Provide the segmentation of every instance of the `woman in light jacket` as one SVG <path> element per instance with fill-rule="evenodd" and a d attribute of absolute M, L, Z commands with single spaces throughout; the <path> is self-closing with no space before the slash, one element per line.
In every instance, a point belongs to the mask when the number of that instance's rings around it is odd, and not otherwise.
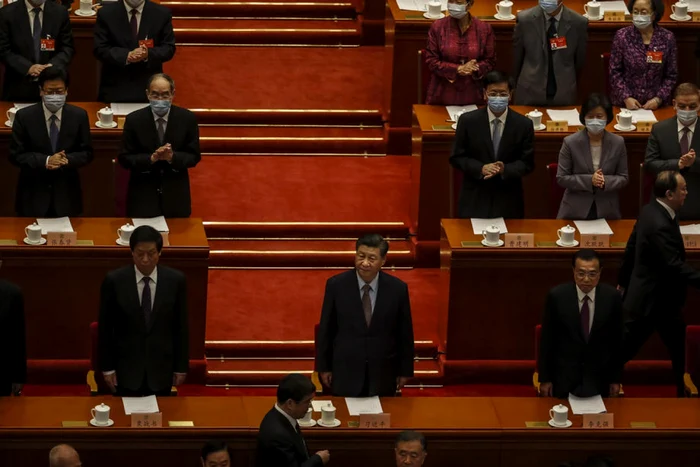
<path fill-rule="evenodd" d="M 557 217 L 558 219 L 587 220 L 602 218 L 609 219 L 621 219 L 618 191 L 628 184 L 627 154 L 624 140 L 621 136 L 607 132 L 605 128 L 613 119 L 613 111 L 611 103 L 605 95 L 595 93 L 588 96 L 581 108 L 580 121 L 585 125 L 585 129 L 564 138 L 558 161 L 557 182 L 565 190 Z"/>

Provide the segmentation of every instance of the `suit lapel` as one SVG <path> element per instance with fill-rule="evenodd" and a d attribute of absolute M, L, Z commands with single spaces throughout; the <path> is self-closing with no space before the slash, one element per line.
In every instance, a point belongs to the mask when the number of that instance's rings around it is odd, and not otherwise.
<path fill-rule="evenodd" d="M 668 120 L 673 124 L 669 125 L 667 137 L 670 142 L 671 140 L 674 147 L 675 153 L 681 155 L 681 150 L 678 132 L 678 122 L 677 118 L 673 118 Z M 695 140 L 695 133 L 692 140 L 691 145 Z M 700 129 L 700 126 L 696 124 L 696 128 Z"/>
<path fill-rule="evenodd" d="M 594 172 L 593 167 L 592 155 L 591 150 L 590 141 L 586 132 L 584 130 L 578 134 L 581 138 L 581 147 L 583 151 L 583 158 L 587 168 L 588 172 L 592 174 Z M 600 165 L 602 168 L 602 158 Z"/>
<path fill-rule="evenodd" d="M 565 5 L 562 10 L 562 15 L 561 15 L 557 30 L 558 37 L 566 37 L 566 36 L 570 29 L 570 24 L 569 11 Z"/>
<path fill-rule="evenodd" d="M 372 319 L 370 323 L 370 327 L 376 327 L 376 323 L 378 319 L 379 314 L 383 308 L 385 310 L 384 302 L 386 301 L 388 284 L 387 284 L 384 273 L 380 270 L 377 285 L 377 296 L 376 294 L 375 304 L 372 315 Z"/>
<path fill-rule="evenodd" d="M 131 51 L 138 46 L 138 42 L 133 38 L 131 30 L 129 10 L 127 10 L 128 6 L 122 0 L 118 0 L 122 7 L 116 9 L 117 15 L 115 19 L 115 27 L 120 30 L 119 35 L 124 38 L 125 37 Z M 143 13 L 141 19 L 143 22 Z M 139 33 L 141 29 L 139 26 Z M 145 12 L 145 5 L 144 10 Z"/>
<path fill-rule="evenodd" d="M 504 150 L 503 148 L 509 146 L 509 142 L 512 137 L 514 131 L 513 114 L 513 110 L 508 108 L 508 112 L 506 117 L 506 121 L 503 127 L 499 149 L 498 154 L 495 154 L 496 160 L 504 161 L 502 154 Z"/>
<path fill-rule="evenodd" d="M 17 26 L 18 36 L 23 45 L 24 55 L 32 57 L 32 63 L 34 59 L 34 50 L 33 39 L 29 22 L 30 21 L 29 14 L 27 10 L 25 2 L 23 1 L 17 3 L 18 10 L 17 13 Z"/>
<path fill-rule="evenodd" d="M 128 269 L 125 275 L 125 296 L 127 297 L 129 308 L 136 316 L 136 320 L 140 323 L 144 330 L 146 329 L 145 323 L 145 319 L 142 313 L 139 294 L 136 279 L 135 267 L 132 264 Z"/>
<path fill-rule="evenodd" d="M 158 275 L 155 292 L 155 298 L 153 301 L 150 320 L 148 328 L 149 332 L 153 327 L 155 322 L 158 318 L 160 314 L 159 312 L 162 302 L 165 291 L 167 287 L 167 280 L 166 275 L 161 268 L 157 266 L 158 270 Z"/>
<path fill-rule="evenodd" d="M 355 303 L 353 308 L 358 311 L 355 314 L 361 322 L 363 327 L 367 329 L 366 321 L 364 315 L 364 311 L 362 301 L 362 295 L 361 291 L 359 287 L 358 277 L 356 269 L 353 269 L 348 276 L 347 286 L 347 290 L 350 295 L 351 299 L 351 303 Z"/>
<path fill-rule="evenodd" d="M 69 133 L 68 128 L 69 123 L 71 120 L 69 117 L 70 111 L 67 105 L 64 105 L 62 112 L 62 116 L 60 126 L 57 150 L 66 150 L 70 149 L 66 143 L 65 139 L 67 134 Z"/>
<path fill-rule="evenodd" d="M 581 313 L 579 308 L 578 291 L 576 286 L 574 282 L 571 288 L 571 295 L 572 299 L 569 300 L 568 313 L 570 326 L 571 326 L 573 331 L 575 331 L 571 334 L 576 336 L 579 341 L 584 342 L 583 332 L 581 328 Z"/>
<path fill-rule="evenodd" d="M 295 430 L 291 425 L 289 421 L 280 413 L 274 407 L 272 409 L 277 417 L 279 422 L 285 431 L 287 431 L 292 438 L 297 449 L 303 455 L 305 460 L 309 457 L 307 448 L 303 439 L 302 435 Z"/>
<path fill-rule="evenodd" d="M 47 154 L 53 154 L 52 149 L 51 143 L 47 127 L 47 122 L 45 118 L 43 106 L 41 103 L 35 105 L 33 120 L 41 124 L 37 127 L 38 135 L 38 139 L 37 144 L 45 150 Z"/>
<path fill-rule="evenodd" d="M 537 32 L 537 36 L 540 39 L 543 53 L 544 53 L 544 58 L 546 58 L 548 50 L 548 46 L 547 42 L 546 31 L 544 23 L 544 13 L 541 7 L 535 7 L 533 14 L 533 21 L 535 25 Z"/>
<path fill-rule="evenodd" d="M 483 118 L 480 119 L 482 123 L 480 126 L 479 133 L 483 134 L 484 136 L 483 140 L 485 144 L 487 152 L 489 156 L 489 161 L 496 161 L 496 156 L 493 149 L 493 142 L 491 132 L 491 126 L 489 120 L 489 116 L 487 108 L 482 109 L 483 113 Z"/>
<path fill-rule="evenodd" d="M 601 297 L 600 288 L 596 287 L 596 291 L 594 307 L 594 312 L 593 321 L 590 332 L 589 341 L 595 334 L 596 329 L 600 328 L 607 319 L 609 312 L 608 308 L 605 305 L 607 304 L 601 301 Z"/>
<path fill-rule="evenodd" d="M 154 39 L 153 37 L 149 36 L 150 26 L 149 20 L 151 16 L 150 14 L 152 6 L 149 1 L 145 1 L 141 16 L 141 20 L 139 26 L 138 36 L 139 40 Z"/>
<path fill-rule="evenodd" d="M 607 131 L 604 131 L 602 141 L 601 151 L 600 168 L 603 169 L 604 165 L 608 158 L 608 154 L 610 153 L 612 149 L 611 144 L 612 146 L 611 139 Z M 615 173 L 614 167 L 610 172 Z"/>

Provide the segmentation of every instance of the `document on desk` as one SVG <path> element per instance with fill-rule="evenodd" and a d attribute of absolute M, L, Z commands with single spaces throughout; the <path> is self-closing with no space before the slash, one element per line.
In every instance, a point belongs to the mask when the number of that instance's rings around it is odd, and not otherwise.
<path fill-rule="evenodd" d="M 497 218 L 487 219 L 473 218 L 471 219 L 474 235 L 482 235 L 484 230 L 491 226 L 495 226 L 499 228 L 501 234 L 508 233 L 504 218 L 501 217 Z"/>
<path fill-rule="evenodd" d="M 654 115 L 653 111 L 645 109 L 638 109 L 634 110 L 629 110 L 632 115 L 632 123 L 651 121 L 649 122 L 656 122 L 658 121 Z"/>
<path fill-rule="evenodd" d="M 694 235 L 700 234 L 700 224 L 689 224 L 691 225 L 686 225 L 680 226 L 680 231 L 682 235 L 691 235 L 696 234 Z"/>
<path fill-rule="evenodd" d="M 159 409 L 156 397 L 157 396 L 153 395 L 152 396 L 140 397 L 124 397 L 122 398 L 125 414 L 130 415 L 133 413 L 158 413 Z"/>
<path fill-rule="evenodd" d="M 589 235 L 611 235 L 614 233 L 605 219 L 597 219 L 595 220 L 579 220 L 573 221 L 579 231 L 580 234 Z"/>
<path fill-rule="evenodd" d="M 688 11 L 692 12 L 693 11 L 700 11 L 700 0 L 688 0 L 687 2 L 689 6 L 688 9 Z"/>
<path fill-rule="evenodd" d="M 111 103 L 110 106 L 115 116 L 124 116 L 135 111 L 142 109 L 150 105 L 147 103 Z"/>
<path fill-rule="evenodd" d="M 62 217 L 58 218 L 38 218 L 37 223 L 42 229 L 42 235 L 46 235 L 48 231 L 49 232 L 73 232 L 72 224 L 71 223 L 69 217 Z"/>
<path fill-rule="evenodd" d="M 164 216 L 160 216 L 152 218 L 132 218 L 133 226 L 138 227 L 143 225 L 147 225 L 152 227 L 160 232 L 169 232 L 169 228 L 165 219 Z"/>
<path fill-rule="evenodd" d="M 18 110 L 34 105 L 33 103 L 14 103 L 13 106 Z"/>
<path fill-rule="evenodd" d="M 470 112 L 478 109 L 476 105 L 468 105 L 464 106 L 445 106 L 450 118 L 450 121 L 455 122 L 458 120 L 458 116 L 464 113 Z"/>
<path fill-rule="evenodd" d="M 427 11 L 426 5 L 429 0 L 397 0 L 397 5 L 400 10 L 415 11 Z M 441 10 L 443 11 L 447 9 L 447 0 L 438 0 L 442 3 Z"/>
<path fill-rule="evenodd" d="M 569 393 L 569 403 L 573 413 L 577 415 L 582 414 L 597 414 L 606 412 L 606 408 L 600 395 L 585 398 L 581 398 Z"/>
<path fill-rule="evenodd" d="M 600 6 L 601 14 L 602 17 L 606 11 L 624 11 L 626 15 L 629 15 L 630 13 L 624 1 L 600 1 L 601 7 Z"/>
<path fill-rule="evenodd" d="M 345 398 L 349 413 L 350 416 L 358 416 L 361 414 L 379 414 L 384 413 L 378 395 L 373 397 L 355 398 Z"/>
<path fill-rule="evenodd" d="M 550 109 L 546 110 L 548 117 L 549 115 L 550 120 L 561 121 L 567 121 L 569 126 L 580 126 L 582 125 L 579 118 L 579 113 L 577 109 L 558 110 Z"/>
<path fill-rule="evenodd" d="M 322 407 L 333 406 L 333 405 L 332 401 L 328 400 L 314 400 L 311 402 L 314 413 L 315 412 L 320 412 L 322 411 Z"/>

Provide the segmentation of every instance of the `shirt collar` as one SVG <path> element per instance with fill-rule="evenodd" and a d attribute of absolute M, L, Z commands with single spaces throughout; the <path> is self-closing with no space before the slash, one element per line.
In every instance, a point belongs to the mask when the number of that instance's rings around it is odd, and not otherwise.
<path fill-rule="evenodd" d="M 564 10 L 563 5 L 562 7 L 558 14 L 556 15 L 552 16 L 545 12 L 545 18 L 547 23 L 549 23 L 550 19 L 553 17 L 554 17 L 557 23 L 560 22 L 562 14 Z"/>
<path fill-rule="evenodd" d="M 697 121 L 697 118 L 691 125 L 687 125 L 687 126 L 692 133 L 694 134 Z M 677 118 L 677 122 L 678 132 L 680 133 L 686 126 L 686 125 L 683 125 Z"/>
<path fill-rule="evenodd" d="M 43 12 L 45 4 L 40 5 L 35 7 L 27 0 L 25 0 L 25 4 L 29 13 L 31 13 L 34 8 L 40 8 L 42 12 Z"/>
<path fill-rule="evenodd" d="M 168 110 L 168 111 L 165 115 L 161 117 L 157 115 L 152 111 L 152 114 L 154 118 L 155 123 L 156 121 L 157 123 L 158 119 L 162 118 L 165 122 L 167 124 L 168 122 L 170 110 Z"/>
<path fill-rule="evenodd" d="M 145 1 L 135 8 L 137 10 L 138 14 L 142 14 L 145 5 Z M 123 5 L 124 5 L 127 12 L 129 14 L 133 8 L 124 1 L 123 0 Z M 28 0 L 24 0 L 26 1 Z"/>
<path fill-rule="evenodd" d="M 656 198 L 656 201 L 668 212 L 671 217 L 672 220 L 675 220 L 676 213 L 675 212 L 672 208 L 668 206 L 665 202 L 658 198 Z"/>
<path fill-rule="evenodd" d="M 596 288 L 594 288 L 587 294 L 586 294 L 576 285 L 577 294 L 578 298 L 578 301 L 581 302 L 583 301 L 585 296 L 588 295 L 590 301 L 594 303 L 595 302 L 595 298 Z"/>
<path fill-rule="evenodd" d="M 274 406 L 276 410 L 284 416 L 290 423 L 295 430 L 296 432 L 297 423 L 298 422 L 278 406 L 278 404 L 275 404 Z"/>
<path fill-rule="evenodd" d="M 506 119 L 508 112 L 509 108 L 506 108 L 506 109 L 502 115 L 498 117 L 495 116 L 488 106 L 487 107 L 487 112 L 489 120 L 489 124 L 490 124 L 496 119 L 500 120 L 505 126 Z"/>
<path fill-rule="evenodd" d="M 42 101 L 41 107 L 42 106 L 45 117 L 45 120 L 48 121 L 52 115 L 56 116 L 59 122 L 61 121 L 62 117 L 62 112 L 63 108 L 61 107 L 55 114 L 48 110 L 46 106 L 45 106 Z"/>
<path fill-rule="evenodd" d="M 136 283 L 138 284 L 145 277 L 139 270 L 136 266 L 134 266 L 136 275 Z M 151 281 L 155 284 L 157 283 L 157 273 L 158 269 L 156 265 L 153 271 L 150 275 L 149 277 Z"/>
<path fill-rule="evenodd" d="M 377 274 L 374 278 L 369 284 L 372 291 L 376 292 L 377 290 L 379 274 L 378 272 Z M 366 283 L 360 276 L 356 270 L 356 273 L 358 281 L 358 285 L 361 291 Z"/>

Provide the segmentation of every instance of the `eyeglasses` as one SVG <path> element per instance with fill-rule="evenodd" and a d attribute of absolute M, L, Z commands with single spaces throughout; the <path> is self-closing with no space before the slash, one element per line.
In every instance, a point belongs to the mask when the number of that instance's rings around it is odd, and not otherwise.
<path fill-rule="evenodd" d="M 577 278 L 582 280 L 586 278 L 593 279 L 597 278 L 601 272 L 597 271 L 576 271 L 575 275 L 576 275 Z"/>
<path fill-rule="evenodd" d="M 61 95 L 66 93 L 66 89 L 59 89 L 43 90 L 42 88 L 43 93 L 46 95 Z"/>
<path fill-rule="evenodd" d="M 168 92 L 167 93 L 163 93 L 149 92 L 148 97 L 155 100 L 167 100 L 171 98 L 172 97 L 172 93 Z"/>
<path fill-rule="evenodd" d="M 510 94 L 507 92 L 503 92 L 499 93 L 495 92 L 490 92 L 486 94 L 488 98 L 489 97 L 509 97 Z"/>

